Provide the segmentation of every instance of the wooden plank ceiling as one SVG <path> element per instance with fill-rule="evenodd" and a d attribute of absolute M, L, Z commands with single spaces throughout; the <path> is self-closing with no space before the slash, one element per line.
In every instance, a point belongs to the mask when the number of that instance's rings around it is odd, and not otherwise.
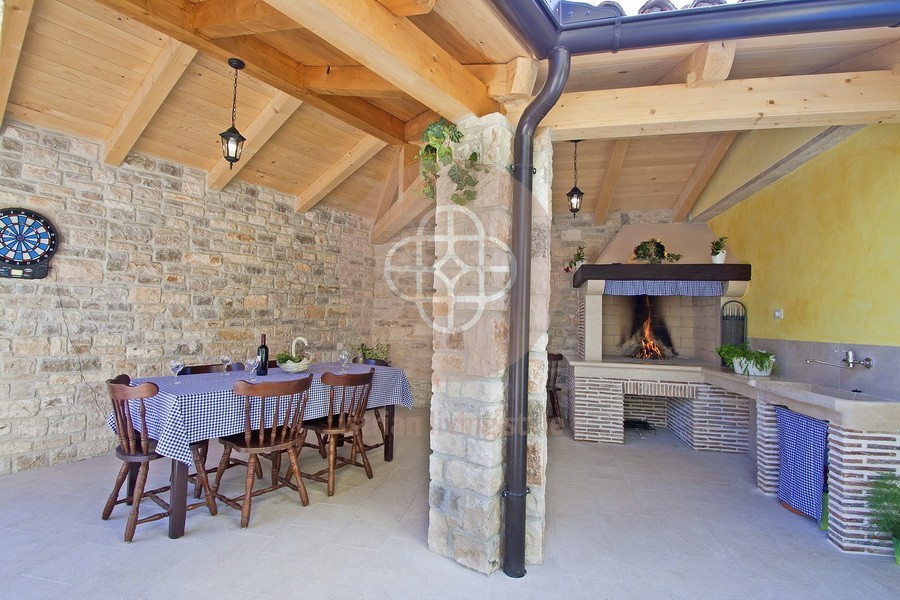
<path fill-rule="evenodd" d="M 422 127 L 440 115 L 457 120 L 501 110 L 515 119 L 547 74 L 486 0 L 55 0 L 5 0 L 0 53 L 0 115 L 104 142 L 104 161 L 118 165 L 128 152 L 144 153 L 205 170 L 209 188 L 219 190 L 235 179 L 255 183 L 297 196 L 297 210 L 307 210 L 319 202 L 373 218 L 373 239 L 384 241 L 422 210 L 409 162 Z M 738 132 L 753 128 L 897 121 L 899 99 L 900 30 L 875 29 L 654 48 L 575 58 L 565 96 L 545 121 L 554 133 L 553 211 L 566 213 L 565 194 L 573 183 L 571 138 L 587 138 L 579 146 L 579 187 L 586 191 L 584 210 L 593 212 L 599 225 L 611 211 L 672 210 L 674 220 L 683 219 Z M 237 127 L 248 137 L 243 160 L 230 171 L 219 155 L 218 133 L 229 126 L 233 72 L 225 62 L 232 55 L 248 63 L 239 77 Z M 769 105 L 759 110 L 748 98 L 753 87 L 765 88 Z M 844 81 L 853 83 L 848 93 L 829 93 Z"/>

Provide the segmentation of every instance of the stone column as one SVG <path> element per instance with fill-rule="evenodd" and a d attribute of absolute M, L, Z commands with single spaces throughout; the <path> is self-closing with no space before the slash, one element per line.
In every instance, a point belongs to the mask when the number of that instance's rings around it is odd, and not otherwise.
<path fill-rule="evenodd" d="M 502 492 L 505 486 L 506 389 L 509 341 L 509 285 L 516 266 L 510 252 L 513 179 L 508 170 L 512 160 L 513 129 L 502 115 L 492 115 L 467 123 L 457 156 L 468 156 L 474 149 L 492 170 L 479 174 L 478 198 L 464 207 L 455 206 L 449 199 L 454 186 L 446 175 L 439 177 L 435 240 L 435 278 L 431 433 L 429 548 L 479 572 L 490 573 L 501 567 L 501 522 Z M 546 134 L 537 143 L 536 162 L 539 172 L 535 179 L 534 236 L 532 279 L 532 353 L 529 366 L 528 484 L 532 491 L 527 503 L 526 560 L 539 563 L 543 558 L 544 476 L 546 461 L 546 347 L 549 318 L 549 215 L 551 145 Z"/>

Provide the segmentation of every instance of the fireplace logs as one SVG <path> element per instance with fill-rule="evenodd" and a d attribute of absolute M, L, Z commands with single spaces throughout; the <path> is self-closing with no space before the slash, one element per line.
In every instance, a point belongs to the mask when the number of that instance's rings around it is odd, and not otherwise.
<path fill-rule="evenodd" d="M 633 330 L 632 334 L 619 348 L 621 355 L 634 358 L 645 359 L 666 359 L 676 356 L 668 330 L 664 322 L 654 315 L 653 306 L 650 296 L 646 295 L 635 296 Z"/>

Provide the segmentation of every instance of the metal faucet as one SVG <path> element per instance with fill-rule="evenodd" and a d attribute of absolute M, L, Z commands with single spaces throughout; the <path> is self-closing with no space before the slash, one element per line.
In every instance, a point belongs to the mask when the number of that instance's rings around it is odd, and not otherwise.
<path fill-rule="evenodd" d="M 846 366 L 841 364 L 835 364 L 815 359 L 806 359 L 806 364 L 815 363 L 822 364 L 839 368 L 852 369 L 854 365 L 861 365 L 868 369 L 872 368 L 874 363 L 872 359 L 868 357 L 861 360 L 855 360 L 855 353 L 851 350 L 846 350 L 844 358 L 840 359 L 842 363 L 846 363 Z"/>

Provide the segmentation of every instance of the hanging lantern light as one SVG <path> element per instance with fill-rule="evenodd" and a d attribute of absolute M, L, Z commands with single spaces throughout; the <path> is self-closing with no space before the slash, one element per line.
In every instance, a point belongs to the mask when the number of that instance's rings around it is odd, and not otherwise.
<path fill-rule="evenodd" d="M 245 139 L 236 128 L 235 124 L 236 116 L 236 103 L 238 71 L 244 68 L 245 64 L 242 60 L 235 58 L 230 58 L 227 63 L 235 70 L 234 75 L 234 85 L 231 127 L 219 134 L 221 139 L 222 145 L 223 156 L 229 164 L 229 169 L 233 168 L 233 164 L 239 161 Z"/>
<path fill-rule="evenodd" d="M 573 218 L 575 218 L 577 212 L 579 212 L 584 194 L 577 186 L 578 175 L 577 166 L 577 145 L 581 140 L 573 140 L 574 148 L 574 187 L 566 194 L 568 201 L 569 209 L 573 214 Z"/>

